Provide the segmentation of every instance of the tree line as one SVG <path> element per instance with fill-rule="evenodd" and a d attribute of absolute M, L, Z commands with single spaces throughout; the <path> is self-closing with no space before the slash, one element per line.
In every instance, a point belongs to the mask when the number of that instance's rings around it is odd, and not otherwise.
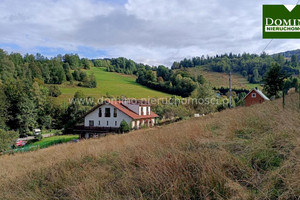
<path fill-rule="evenodd" d="M 262 83 L 264 76 L 274 62 L 282 67 L 285 72 L 290 75 L 299 75 L 300 70 L 300 66 L 297 54 L 292 55 L 290 59 L 286 59 L 282 54 L 270 55 L 263 53 L 261 55 L 244 53 L 245 54 L 234 54 L 230 53 L 230 54 L 217 55 L 213 57 L 208 56 L 194 57 L 190 59 L 185 58 L 185 59 L 179 62 L 173 62 L 172 69 L 188 68 L 195 67 L 204 67 L 212 71 L 217 72 L 230 72 L 228 71 L 239 73 L 245 77 L 251 83 Z"/>
<path fill-rule="evenodd" d="M 153 89 L 172 94 L 184 97 L 189 97 L 199 84 L 203 84 L 205 79 L 201 75 L 196 78 L 184 70 L 180 70 L 174 71 L 167 68 L 161 65 L 154 69 L 150 69 L 148 70 L 144 69 L 140 69 L 137 73 L 137 77 L 136 81 L 141 84 Z"/>
<path fill-rule="evenodd" d="M 46 84 L 61 84 L 67 81 L 79 81 L 83 82 L 82 86 L 95 86 L 95 83 L 89 85 L 88 82 L 93 82 L 94 78 L 93 75 L 89 77 L 83 69 L 89 69 L 94 66 L 92 61 L 85 58 L 80 59 L 79 55 L 73 54 L 59 55 L 55 57 L 50 59 L 46 58 L 40 54 L 32 55 L 27 54 L 24 56 L 18 53 L 7 54 L 4 50 L 0 49 L 0 79 L 3 83 L 11 79 L 22 79 L 31 81 L 36 78 L 40 80 Z"/>
<path fill-rule="evenodd" d="M 130 75 L 135 74 L 135 76 L 140 69 L 144 69 L 148 70 L 153 68 L 153 67 L 141 63 L 137 63 L 130 59 L 129 59 L 122 57 L 118 57 L 120 58 L 115 58 L 107 59 L 109 58 L 103 59 L 96 59 L 92 60 L 94 64 L 95 67 L 105 67 L 108 72 L 114 72 L 126 74 Z"/>

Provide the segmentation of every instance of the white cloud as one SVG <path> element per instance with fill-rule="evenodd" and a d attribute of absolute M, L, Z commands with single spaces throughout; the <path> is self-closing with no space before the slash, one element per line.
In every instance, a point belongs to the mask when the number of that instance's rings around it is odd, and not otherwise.
<path fill-rule="evenodd" d="M 88 20 L 94 17 L 108 14 L 116 8 L 106 3 L 100 2 L 96 2 L 92 0 L 76 0 L 72 1 L 66 0 L 55 1 L 51 0 L 32 0 L 28 1 L 18 0 L 2 0 L 0 8 L 0 23 L 1 29 L 0 34 L 1 38 L 1 42 L 15 43 L 24 48 L 30 49 L 36 46 L 48 46 L 46 47 L 73 49 L 76 44 L 70 42 L 64 38 L 72 37 L 72 32 L 76 30 L 79 24 L 83 21 Z"/>
<path fill-rule="evenodd" d="M 238 53 L 248 52 L 253 53 L 261 53 L 269 40 L 262 40 L 261 25 L 262 5 L 271 3 L 266 0 L 239 1 L 235 0 L 213 0 L 209 1 L 199 0 L 129 0 L 125 5 L 97 0 L 33 0 L 29 1 L 19 0 L 2 0 L 0 6 L 0 43 L 13 43 L 19 45 L 23 51 L 29 51 L 38 47 L 61 48 L 68 52 L 77 50 L 81 46 L 104 50 L 108 53 L 107 57 L 115 57 L 122 56 L 150 64 L 165 64 L 170 65 L 173 61 L 187 57 L 229 52 Z M 266 52 L 271 53 L 299 48 L 300 40 L 274 40 Z M 295 0 L 287 0 L 284 4 L 296 4 Z M 278 0 L 273 0 L 271 4 L 283 4 Z"/>

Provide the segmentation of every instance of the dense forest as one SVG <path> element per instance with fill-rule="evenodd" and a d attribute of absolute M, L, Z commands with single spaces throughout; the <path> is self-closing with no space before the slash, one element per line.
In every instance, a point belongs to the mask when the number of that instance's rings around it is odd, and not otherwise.
<path fill-rule="evenodd" d="M 294 56 L 298 56 L 296 57 L 300 58 L 300 49 L 296 50 L 295 50 L 283 52 L 276 54 L 273 55 L 275 56 L 279 54 L 287 58 L 292 58 Z"/>
<path fill-rule="evenodd" d="M 18 53 L 13 53 L 9 54 L 0 49 L 0 129 L 17 131 L 21 135 L 27 135 L 35 128 L 41 128 L 45 129 L 54 128 L 61 129 L 71 122 L 79 109 L 71 105 L 65 108 L 54 103 L 52 97 L 56 97 L 60 95 L 60 91 L 57 85 L 62 84 L 67 81 L 72 82 L 78 81 L 78 85 L 84 87 L 96 87 L 96 81 L 94 75 L 89 75 L 82 69 L 88 69 L 93 66 L 93 63 L 87 59 L 80 59 L 78 55 L 67 54 L 63 56 L 59 55 L 50 59 L 46 58 L 39 54 L 35 55 L 26 54 L 25 57 Z M 83 96 L 83 94 L 75 94 L 78 96 Z"/>
<path fill-rule="evenodd" d="M 203 67 L 209 70 L 216 72 L 230 72 L 228 71 L 239 73 L 245 77 L 251 83 L 262 83 L 264 76 L 272 64 L 275 63 L 279 64 L 287 74 L 292 75 L 299 75 L 300 69 L 300 65 L 297 54 L 291 54 L 290 52 L 291 58 L 284 58 L 283 53 L 274 55 L 268 55 L 264 53 L 260 55 L 254 54 L 249 54 L 245 53 L 236 55 L 231 53 L 229 54 L 217 55 L 214 57 L 207 56 L 195 57 L 191 59 L 186 58 L 179 62 L 174 62 L 171 69 L 176 69 L 198 67 Z"/>

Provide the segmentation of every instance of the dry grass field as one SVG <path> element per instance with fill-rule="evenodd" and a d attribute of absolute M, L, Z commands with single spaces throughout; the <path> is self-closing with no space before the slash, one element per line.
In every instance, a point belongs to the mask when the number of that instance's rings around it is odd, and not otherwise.
<path fill-rule="evenodd" d="M 187 68 L 187 69 L 191 74 L 196 75 L 203 75 L 206 80 L 214 87 L 220 88 L 221 87 L 229 88 L 229 77 L 227 73 L 225 73 L 213 72 L 200 67 L 196 67 L 194 68 Z M 248 82 L 246 78 L 239 74 L 235 73 L 233 73 L 232 76 L 232 87 L 235 88 L 239 89 L 241 88 L 248 89 L 252 89 L 256 87 L 261 87 L 260 84 L 252 84 Z"/>
<path fill-rule="evenodd" d="M 47 199 L 300 199 L 300 113 L 298 109 L 299 100 L 296 94 L 288 95 L 286 108 L 282 109 L 281 100 L 266 103 L 250 107 L 243 107 L 176 123 L 165 126 L 135 131 L 125 135 L 114 135 L 73 144 L 64 144 L 33 152 L 0 157 L 0 199 L 30 199 L 34 200 Z"/>

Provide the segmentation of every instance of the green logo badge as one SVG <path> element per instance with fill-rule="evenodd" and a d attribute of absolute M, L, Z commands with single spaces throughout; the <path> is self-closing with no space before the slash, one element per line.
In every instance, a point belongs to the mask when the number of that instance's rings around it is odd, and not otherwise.
<path fill-rule="evenodd" d="M 300 5 L 263 5 L 263 38 L 266 39 L 293 39 L 300 38 Z"/>

